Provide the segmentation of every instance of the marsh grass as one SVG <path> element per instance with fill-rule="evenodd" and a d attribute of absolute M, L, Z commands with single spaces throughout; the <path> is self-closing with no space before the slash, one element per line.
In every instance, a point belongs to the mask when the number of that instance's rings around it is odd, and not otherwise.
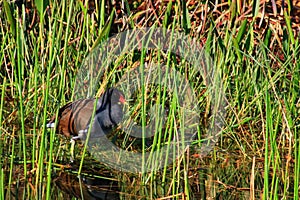
<path fill-rule="evenodd" d="M 0 199 L 56 199 L 70 197 L 54 185 L 55 176 L 61 172 L 98 176 L 117 179 L 121 199 L 154 199 L 158 198 L 195 199 L 221 198 L 225 199 L 299 199 L 300 158 L 299 127 L 300 118 L 299 79 L 300 66 L 299 23 L 297 12 L 292 9 L 293 2 L 288 3 L 289 9 L 284 9 L 273 4 L 253 2 L 239 4 L 235 1 L 224 1 L 217 4 L 210 2 L 166 2 L 154 1 L 145 9 L 141 3 L 128 1 L 118 2 L 114 6 L 108 1 L 72 1 L 50 1 L 35 5 L 32 0 L 23 4 L 4 1 L 0 2 L 0 33 L 1 37 L 0 52 L 0 78 L 1 82 L 0 121 L 0 150 L 1 154 L 0 167 Z M 182 31 L 197 38 L 211 57 L 214 67 L 219 70 L 224 85 L 227 102 L 225 121 L 222 134 L 214 149 L 205 157 L 201 157 L 188 150 L 171 164 L 165 163 L 162 169 L 143 174 L 121 173 L 93 161 L 90 155 L 84 151 L 82 143 L 76 145 L 75 153 L 83 168 L 69 167 L 69 140 L 56 135 L 54 131 L 46 129 L 45 125 L 52 115 L 57 114 L 60 107 L 76 98 L 76 76 L 85 57 L 99 44 L 112 35 L 136 27 L 161 26 L 172 31 Z M 163 143 L 170 145 L 170 139 L 176 128 L 176 120 L 185 122 L 182 116 L 177 113 L 177 99 L 168 97 L 167 91 L 162 88 L 156 88 L 151 95 L 157 98 L 157 105 L 168 104 L 167 129 L 163 129 L 161 122 L 155 125 L 158 131 L 152 141 L 152 146 L 145 140 L 137 140 L 121 134 L 117 136 L 116 143 L 133 151 L 150 152 L 160 148 Z M 143 71 L 149 60 L 149 52 L 142 51 L 136 54 L 120 58 L 103 82 L 113 85 L 118 81 L 118 75 L 125 74 L 124 62 L 129 69 L 133 65 Z M 147 107 L 147 88 L 142 87 L 136 102 L 131 102 L 133 119 L 144 126 L 148 124 Z M 209 115 L 207 98 L 201 94 L 206 93 L 200 79 L 193 84 L 200 102 L 203 119 Z M 169 54 L 164 56 L 157 52 L 151 53 L 158 63 L 164 60 L 169 68 L 177 64 L 177 58 Z M 148 164 L 153 166 L 157 164 L 155 160 L 151 160 Z M 146 82 L 146 77 L 141 77 L 140 83 Z M 104 86 L 100 85 L 99 92 L 103 92 Z M 262 11 L 264 6 L 270 11 Z M 97 169 L 91 172 L 89 167 Z M 278 14 L 281 8 L 283 15 Z"/>

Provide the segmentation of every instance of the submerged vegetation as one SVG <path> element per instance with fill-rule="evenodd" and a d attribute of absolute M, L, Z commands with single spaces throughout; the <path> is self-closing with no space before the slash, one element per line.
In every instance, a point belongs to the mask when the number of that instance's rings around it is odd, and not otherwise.
<path fill-rule="evenodd" d="M 134 1 L 130 0 L 116 1 L 108 0 L 98 1 L 7 1 L 0 1 L 0 94 L 0 199 L 59 199 L 63 198 L 108 199 L 286 199 L 299 199 L 300 161 L 300 43 L 300 2 L 296 0 L 282 1 L 195 1 L 162 0 Z M 226 112 L 222 133 L 214 147 L 207 155 L 202 156 L 188 149 L 171 163 L 163 165 L 162 169 L 144 173 L 134 173 L 116 170 L 100 162 L 95 161 L 85 144 L 78 142 L 75 149 L 76 159 L 75 163 L 70 163 L 70 140 L 45 127 L 52 115 L 57 114 L 59 108 L 76 99 L 79 93 L 76 89 L 86 89 L 84 84 L 79 86 L 76 78 L 85 59 L 93 50 L 109 38 L 121 32 L 145 27 L 152 28 L 158 27 L 186 34 L 197 41 L 199 45 L 211 57 L 212 65 L 218 72 L 222 81 L 226 98 Z M 129 113 L 137 124 L 147 125 L 151 124 L 151 116 L 147 115 L 148 107 L 158 101 L 166 106 L 166 123 L 164 128 L 158 124 L 158 134 L 148 140 L 138 139 L 119 132 L 109 138 L 118 146 L 133 152 L 151 152 L 159 148 L 162 143 L 171 144 L 170 135 L 178 130 L 174 127 L 182 122 L 183 117 L 171 93 L 155 85 L 151 85 L 152 90 L 141 89 L 139 93 L 135 93 L 127 104 L 131 109 Z M 196 76 L 188 77 L 190 65 L 177 55 L 160 53 L 154 50 L 148 51 L 132 51 L 127 56 L 115 58 L 115 62 L 100 79 L 97 90 L 100 94 L 106 86 L 116 84 L 128 69 L 141 69 L 153 60 L 157 63 L 162 62 L 177 69 L 187 79 L 191 81 L 200 111 L 200 129 L 208 123 L 207 117 L 211 114 L 208 108 L 209 104 L 203 79 Z M 201 139 L 198 132 L 198 141 L 197 145 L 201 145 Z"/>

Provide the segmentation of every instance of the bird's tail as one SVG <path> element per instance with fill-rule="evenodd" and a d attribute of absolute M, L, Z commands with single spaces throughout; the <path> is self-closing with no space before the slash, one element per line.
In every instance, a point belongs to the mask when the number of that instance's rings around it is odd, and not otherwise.
<path fill-rule="evenodd" d="M 55 127 L 55 123 L 54 122 L 50 122 L 46 124 L 46 127 L 49 128 L 54 128 Z"/>

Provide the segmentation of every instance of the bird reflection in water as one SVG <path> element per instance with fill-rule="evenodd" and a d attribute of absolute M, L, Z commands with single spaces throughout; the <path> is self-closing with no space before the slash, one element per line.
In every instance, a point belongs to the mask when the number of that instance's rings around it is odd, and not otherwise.
<path fill-rule="evenodd" d="M 60 172 L 59 176 L 57 176 L 54 180 L 55 185 L 62 191 L 71 197 L 75 197 L 80 199 L 97 200 L 116 200 L 120 199 L 118 183 L 117 181 L 102 178 L 98 178 L 81 175 L 79 176 L 65 172 Z"/>

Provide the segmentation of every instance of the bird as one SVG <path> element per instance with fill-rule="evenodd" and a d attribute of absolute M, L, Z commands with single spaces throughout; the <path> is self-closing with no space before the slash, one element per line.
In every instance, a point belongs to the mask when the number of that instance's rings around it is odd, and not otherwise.
<path fill-rule="evenodd" d="M 71 163 L 74 157 L 73 153 L 75 142 L 75 140 L 81 139 L 82 141 L 86 140 L 89 128 L 91 127 L 90 135 L 90 139 L 104 136 L 108 134 L 122 121 L 123 117 L 123 106 L 126 101 L 123 92 L 115 88 L 109 88 L 98 98 L 94 98 L 80 99 L 76 101 L 68 103 L 61 108 L 59 110 L 56 124 L 55 122 L 56 116 L 54 115 L 46 126 L 49 128 L 55 128 L 55 124 L 57 133 L 62 134 L 68 137 L 72 136 L 71 141 Z M 94 117 L 92 118 L 93 110 L 96 105 Z"/>

